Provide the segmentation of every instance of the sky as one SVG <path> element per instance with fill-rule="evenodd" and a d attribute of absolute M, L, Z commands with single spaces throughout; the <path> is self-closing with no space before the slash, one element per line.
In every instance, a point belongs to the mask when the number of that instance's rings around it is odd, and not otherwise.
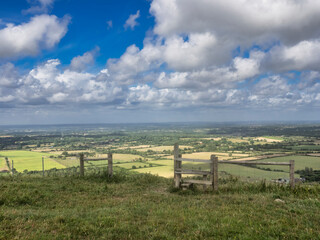
<path fill-rule="evenodd" d="M 228 121 L 320 121 L 320 1 L 315 0 L 117 0 L 11 0 L 0 2 L 0 124 L 43 124 L 88 123 L 185 122 L 191 121 L 220 122 Z"/>

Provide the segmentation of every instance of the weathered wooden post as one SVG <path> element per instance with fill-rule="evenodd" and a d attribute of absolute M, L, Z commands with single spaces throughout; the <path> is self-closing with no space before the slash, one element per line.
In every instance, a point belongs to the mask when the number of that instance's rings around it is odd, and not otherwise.
<path fill-rule="evenodd" d="M 113 176 L 113 162 L 112 153 L 108 153 L 108 176 L 111 177 Z"/>
<path fill-rule="evenodd" d="M 214 156 L 216 155 L 211 155 L 210 171 L 210 173 L 211 171 L 210 180 L 212 183 L 213 190 L 216 191 L 218 190 L 218 157 Z"/>
<path fill-rule="evenodd" d="M 11 173 L 13 177 L 14 175 L 14 161 L 12 159 L 11 168 Z"/>
<path fill-rule="evenodd" d="M 180 164 L 178 160 L 179 156 L 179 147 L 178 143 L 175 143 L 174 146 L 174 177 L 175 187 L 178 188 L 180 187 L 181 178 L 181 174 L 175 172 L 180 168 L 181 168 L 181 162 Z"/>
<path fill-rule="evenodd" d="M 44 168 L 44 157 L 42 157 L 42 175 L 44 176 L 45 175 Z"/>
<path fill-rule="evenodd" d="M 79 157 L 80 161 L 80 176 L 84 176 L 84 154 L 82 153 L 80 153 L 80 159 Z"/>
<path fill-rule="evenodd" d="M 290 160 L 290 185 L 292 189 L 295 187 L 295 183 L 294 170 L 294 162 L 295 162 L 294 160 Z"/>

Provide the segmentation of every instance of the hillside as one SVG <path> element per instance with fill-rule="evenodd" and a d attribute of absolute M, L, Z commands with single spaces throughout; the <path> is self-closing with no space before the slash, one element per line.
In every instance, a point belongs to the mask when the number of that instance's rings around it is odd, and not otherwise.
<path fill-rule="evenodd" d="M 123 172 L 116 174 L 112 181 L 102 176 L 93 176 L 82 178 L 75 177 L 45 178 L 24 176 L 15 178 L 7 177 L 0 177 L 0 239 L 131 239 L 197 239 L 224 238 L 249 239 L 284 238 L 315 239 L 319 237 L 320 231 L 320 211 L 319 186 L 309 186 L 297 187 L 293 192 L 287 187 L 268 186 L 263 183 L 243 185 L 235 179 L 225 180 L 218 193 L 206 192 L 198 190 L 177 191 L 171 187 L 173 180 L 146 174 L 133 174 L 127 175 Z"/>

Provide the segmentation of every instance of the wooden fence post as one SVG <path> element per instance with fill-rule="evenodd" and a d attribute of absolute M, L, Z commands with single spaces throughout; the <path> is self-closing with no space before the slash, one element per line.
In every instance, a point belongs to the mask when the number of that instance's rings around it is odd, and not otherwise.
<path fill-rule="evenodd" d="M 182 175 L 175 172 L 179 169 L 180 166 L 181 168 L 181 163 L 178 163 L 180 162 L 176 160 L 179 158 L 179 147 L 178 143 L 175 143 L 174 146 L 174 177 L 175 187 L 178 188 L 180 187 L 181 176 Z"/>
<path fill-rule="evenodd" d="M 82 153 L 80 153 L 80 159 L 79 157 L 80 161 L 80 176 L 84 176 L 84 154 Z"/>
<path fill-rule="evenodd" d="M 12 159 L 11 168 L 11 173 L 13 177 L 14 175 L 14 161 Z"/>
<path fill-rule="evenodd" d="M 213 190 L 216 191 L 218 190 L 218 157 L 214 156 L 216 155 L 211 155 L 210 171 L 211 173 L 210 180 L 212 183 Z"/>
<path fill-rule="evenodd" d="M 43 177 L 45 175 L 44 170 L 44 157 L 42 157 L 42 171 Z"/>
<path fill-rule="evenodd" d="M 294 160 L 290 160 L 290 185 L 292 189 L 295 187 L 295 183 L 294 170 L 294 162 L 295 162 Z"/>
<path fill-rule="evenodd" d="M 112 153 L 108 153 L 108 176 L 111 177 L 113 176 L 113 158 Z"/>

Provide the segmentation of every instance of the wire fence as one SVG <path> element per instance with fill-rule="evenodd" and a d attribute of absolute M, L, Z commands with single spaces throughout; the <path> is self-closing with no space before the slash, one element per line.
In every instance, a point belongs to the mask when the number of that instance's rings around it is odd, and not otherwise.
<path fill-rule="evenodd" d="M 11 159 L 7 157 L 0 157 L 0 175 L 24 175 L 47 176 L 81 176 L 80 166 L 80 162 L 78 157 L 68 157 L 64 158 L 44 157 L 29 159 L 22 159 L 24 160 L 16 159 Z M 85 172 L 91 174 L 101 174 L 107 171 L 108 165 L 106 161 L 98 161 L 94 163 L 87 161 L 84 164 Z"/>

